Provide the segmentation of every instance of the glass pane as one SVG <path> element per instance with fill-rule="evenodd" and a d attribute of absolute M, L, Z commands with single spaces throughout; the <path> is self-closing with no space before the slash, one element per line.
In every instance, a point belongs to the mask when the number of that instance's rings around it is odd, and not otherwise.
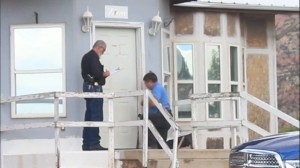
<path fill-rule="evenodd" d="M 193 94 L 193 84 L 178 84 L 178 100 L 190 99 L 189 98 L 189 96 Z"/>
<path fill-rule="evenodd" d="M 205 49 L 205 53 L 206 63 L 208 80 L 219 80 L 221 79 L 220 72 L 220 46 L 218 45 L 207 45 Z"/>
<path fill-rule="evenodd" d="M 190 99 L 189 98 L 189 97 L 192 93 L 193 95 L 193 84 L 178 84 L 178 100 Z M 179 106 L 178 111 L 178 118 L 191 118 L 191 105 L 186 105 L 182 106 Z"/>
<path fill-rule="evenodd" d="M 171 72 L 170 67 L 170 53 L 171 55 L 170 51 L 170 47 L 169 46 L 165 46 L 164 48 L 163 55 L 163 59 L 164 71 L 169 72 Z"/>
<path fill-rule="evenodd" d="M 170 76 L 166 75 L 164 77 L 164 87 L 167 92 L 169 100 L 171 100 L 170 97 L 171 99 L 170 95 L 171 95 L 170 80 Z"/>
<path fill-rule="evenodd" d="M 62 73 L 41 73 L 39 74 L 17 74 L 16 77 L 16 95 L 21 95 L 38 93 L 49 92 L 59 91 L 63 91 L 63 86 L 62 88 L 63 82 Z M 16 113 L 19 114 L 53 114 L 54 112 L 54 108 L 53 99 L 44 99 L 42 100 L 34 100 L 25 102 L 17 103 L 16 106 Z M 60 99 L 59 112 L 62 113 L 63 111 L 63 105 L 61 100 Z"/>
<path fill-rule="evenodd" d="M 34 27 L 29 28 L 16 28 L 13 33 L 14 33 L 14 43 L 15 65 L 15 70 L 28 70 L 49 69 L 62 69 L 62 50 L 63 52 L 62 28 L 58 27 L 38 27 L 40 28 Z"/>
<path fill-rule="evenodd" d="M 41 115 L 46 114 L 54 114 L 54 106 L 53 99 L 47 99 L 43 100 L 35 100 L 35 102 L 27 102 L 17 103 L 16 106 L 16 114 L 24 115 L 37 114 Z M 59 109 L 59 113 L 63 113 L 63 102 L 64 101 L 60 100 Z"/>
<path fill-rule="evenodd" d="M 178 112 L 178 118 L 191 118 L 191 106 L 189 105 L 184 106 L 182 107 L 186 109 L 187 110 L 182 109 L 179 111 Z"/>
<path fill-rule="evenodd" d="M 238 52 L 237 47 L 231 46 L 230 47 L 230 59 L 231 75 L 231 81 L 238 81 Z"/>
<path fill-rule="evenodd" d="M 209 118 L 221 118 L 221 102 L 212 102 L 210 103 L 209 104 Z M 219 93 L 220 91 L 220 84 L 209 84 L 208 87 L 208 92 L 211 93 Z"/>
<path fill-rule="evenodd" d="M 231 92 L 236 93 L 238 92 L 238 86 L 236 85 L 231 85 Z"/>
<path fill-rule="evenodd" d="M 193 78 L 193 45 L 189 44 L 178 44 L 176 45 L 177 69 L 177 74 L 178 80 L 192 80 Z"/>
<path fill-rule="evenodd" d="M 59 91 L 63 91 L 63 80 L 62 73 L 42 73 L 38 74 L 17 74 L 16 77 L 16 94 L 17 96 L 22 95 L 38 93 L 49 92 Z"/>

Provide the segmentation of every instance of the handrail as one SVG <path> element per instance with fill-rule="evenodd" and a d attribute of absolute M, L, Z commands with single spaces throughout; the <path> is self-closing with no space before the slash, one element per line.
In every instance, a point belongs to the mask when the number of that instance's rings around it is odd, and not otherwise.
<path fill-rule="evenodd" d="M 148 129 L 152 132 L 172 162 L 172 168 L 178 167 L 177 152 L 178 137 L 181 131 L 186 131 L 186 129 L 192 129 L 193 145 L 197 150 L 197 131 L 200 129 L 225 128 L 230 128 L 232 140 L 232 146 L 236 145 L 236 133 L 238 128 L 245 139 L 248 137 L 248 129 L 252 130 L 263 136 L 270 135 L 271 133 L 247 120 L 247 102 L 250 102 L 260 107 L 270 113 L 284 120 L 298 128 L 299 128 L 299 121 L 274 107 L 245 92 L 237 93 L 209 93 L 193 94 L 189 99 L 177 101 L 173 103 L 175 106 L 188 105 L 192 105 L 192 121 L 178 124 L 173 120 L 171 116 L 156 99 L 149 90 L 143 91 L 122 92 L 108 93 L 97 93 L 85 92 L 81 93 L 75 92 L 54 92 L 17 96 L 5 98 L 1 98 L 1 104 L 22 101 L 34 100 L 39 99 L 54 98 L 55 111 L 54 122 L 18 124 L 7 126 L 1 126 L 0 131 L 11 131 L 15 130 L 48 127 L 55 127 L 55 144 L 57 160 L 57 168 L 60 168 L 60 146 L 59 137 L 60 129 L 66 127 L 108 127 L 109 131 L 109 167 L 114 168 L 114 127 L 133 126 L 143 126 L 143 166 L 147 168 L 148 160 Z M 108 99 L 109 111 L 108 121 L 101 122 L 79 121 L 59 121 L 59 116 L 58 107 L 60 98 L 104 98 Z M 115 122 L 113 116 L 114 112 L 113 99 L 129 97 L 136 97 L 139 96 L 143 96 L 144 103 L 143 112 L 144 120 L 129 121 Z M 196 103 L 203 103 L 214 102 L 216 101 L 231 101 L 232 115 L 231 120 L 223 121 L 198 121 L 196 117 Z M 150 99 L 155 105 L 174 131 L 173 134 L 173 149 L 171 150 L 162 138 L 150 120 L 148 120 L 148 103 Z M 235 108 L 235 103 L 239 103 L 238 111 L 242 110 L 241 118 L 234 118 Z"/>
<path fill-rule="evenodd" d="M 241 92 L 241 97 L 252 103 L 273 114 L 285 121 L 289 123 L 298 128 L 299 128 L 300 123 L 299 120 L 296 119 L 283 112 L 276 108 L 266 103 L 251 95 L 245 92 Z"/>
<path fill-rule="evenodd" d="M 160 103 L 157 101 L 149 90 L 143 91 L 121 92 L 112 93 L 76 92 L 54 92 L 34 94 L 20 96 L 16 96 L 5 98 L 1 98 L 1 104 L 9 103 L 13 102 L 33 100 L 39 99 L 54 98 L 54 122 L 41 123 L 37 123 L 17 124 L 6 126 L 1 126 L 0 131 L 11 131 L 15 130 L 28 129 L 48 127 L 55 127 L 55 143 L 56 163 L 56 167 L 60 168 L 60 140 L 59 142 L 60 130 L 61 128 L 70 127 L 108 127 L 109 131 L 109 145 L 108 149 L 109 157 L 109 167 L 112 168 L 115 166 L 114 161 L 114 127 L 122 127 L 139 126 L 143 126 L 143 166 L 147 168 L 148 160 L 148 129 L 150 129 L 155 137 L 156 138 L 172 161 L 172 168 L 176 168 L 178 166 L 177 157 L 177 151 L 178 127 L 169 114 L 165 112 Z M 59 98 L 104 98 L 108 99 L 109 110 L 108 115 L 109 120 L 104 122 L 96 122 L 86 121 L 82 122 L 74 121 L 59 121 Z M 134 97 L 138 96 L 144 96 L 144 108 L 143 112 L 144 116 L 144 120 L 127 121 L 115 122 L 113 119 L 113 115 L 114 111 L 113 106 L 113 99 L 117 98 Z M 148 102 L 150 98 L 153 101 L 159 110 L 166 119 L 177 133 L 174 137 L 174 141 L 173 152 L 171 151 L 163 140 L 151 121 L 148 121 Z"/>
<path fill-rule="evenodd" d="M 263 136 L 271 135 L 271 133 L 251 122 L 247 118 L 247 104 L 243 104 L 246 102 L 250 102 L 256 105 L 270 113 L 280 118 L 298 128 L 300 124 L 298 120 L 281 111 L 270 105 L 245 92 L 235 93 L 222 92 L 224 93 L 201 93 L 190 95 L 189 99 L 174 101 L 173 104 L 175 106 L 192 105 L 192 121 L 179 124 L 180 130 L 185 128 L 185 135 L 188 128 L 193 136 L 193 147 L 197 149 L 197 134 L 197 130 L 201 129 L 224 128 L 231 128 L 232 134 L 232 138 L 236 137 L 235 136 L 236 128 L 240 127 L 241 132 L 245 131 L 244 128 L 249 129 Z M 195 103 L 205 103 L 214 102 L 216 101 L 223 101 L 240 102 L 239 106 L 244 106 L 238 111 L 242 110 L 241 119 L 237 119 L 232 116 L 232 120 L 222 121 L 199 121 L 195 118 Z M 245 139 L 248 140 L 248 132 L 244 133 Z M 231 115 L 234 116 L 234 108 Z M 234 103 L 230 106 L 234 107 Z"/>

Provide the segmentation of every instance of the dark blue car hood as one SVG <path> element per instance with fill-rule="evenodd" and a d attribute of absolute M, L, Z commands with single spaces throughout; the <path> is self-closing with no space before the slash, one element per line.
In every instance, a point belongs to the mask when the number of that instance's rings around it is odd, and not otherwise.
<path fill-rule="evenodd" d="M 283 160 L 299 160 L 299 132 L 297 131 L 298 132 L 293 132 L 266 137 L 252 141 L 245 143 L 234 148 L 233 151 L 239 151 L 243 149 L 249 149 L 266 150 L 275 152 L 279 154 Z"/>

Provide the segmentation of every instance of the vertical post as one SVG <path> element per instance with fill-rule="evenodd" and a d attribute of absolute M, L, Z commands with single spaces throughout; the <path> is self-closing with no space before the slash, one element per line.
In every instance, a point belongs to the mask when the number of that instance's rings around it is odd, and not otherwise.
<path fill-rule="evenodd" d="M 278 117 L 275 115 L 270 113 L 270 132 L 273 134 L 277 134 L 278 132 Z"/>
<path fill-rule="evenodd" d="M 237 141 L 236 128 L 234 127 L 235 128 L 230 128 L 231 132 L 231 148 L 232 148 L 237 145 Z M 234 100 L 231 100 L 231 110 L 232 108 L 231 120 L 233 121 L 235 120 L 237 116 L 236 115 L 236 109 L 237 111 L 236 106 L 236 100 L 232 99 Z"/>
<path fill-rule="evenodd" d="M 115 155 L 114 142 L 115 144 L 114 139 L 114 126 L 112 127 L 107 128 L 109 129 L 109 142 L 108 153 L 109 155 L 108 160 L 109 168 L 114 168 L 115 166 Z M 114 109 L 113 100 L 114 99 L 110 98 L 108 100 L 109 111 L 108 116 L 108 121 L 110 122 L 114 122 Z"/>
<path fill-rule="evenodd" d="M 178 140 L 179 132 L 178 128 L 172 128 L 174 129 L 174 133 L 173 148 L 173 153 L 172 164 L 172 168 L 177 168 L 178 166 L 177 158 L 178 144 Z"/>
<path fill-rule="evenodd" d="M 143 117 L 144 121 L 143 130 L 143 167 L 147 167 L 148 163 L 148 110 L 149 96 L 148 98 L 149 94 L 149 90 L 145 90 L 143 102 L 144 106 L 143 107 Z"/>
<path fill-rule="evenodd" d="M 198 149 L 198 142 L 197 133 L 198 135 L 197 127 L 193 127 L 192 137 L 192 141 L 193 149 Z M 193 122 L 197 121 L 196 114 L 196 109 L 197 107 L 196 100 L 192 99 L 191 106 L 192 118 L 192 122 Z"/>
<path fill-rule="evenodd" d="M 243 97 L 239 98 L 242 100 L 240 100 L 241 104 L 241 109 L 242 113 L 241 111 L 242 115 L 241 113 L 242 116 L 241 117 L 243 121 L 248 121 L 248 117 L 247 114 L 248 116 L 247 107 L 247 100 Z M 249 137 L 248 130 L 248 128 L 244 126 L 242 126 L 241 130 L 243 139 L 243 143 L 244 142 L 248 141 Z"/>
<path fill-rule="evenodd" d="M 60 142 L 59 138 L 60 134 L 60 129 L 57 125 L 59 120 L 59 98 L 55 96 L 54 99 L 54 116 L 55 132 L 55 146 L 56 162 L 56 168 L 60 168 L 61 164 L 60 166 Z"/>

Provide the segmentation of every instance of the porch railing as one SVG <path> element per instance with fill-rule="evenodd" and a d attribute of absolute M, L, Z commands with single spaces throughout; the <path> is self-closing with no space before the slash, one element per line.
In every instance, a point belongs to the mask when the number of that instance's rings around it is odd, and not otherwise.
<path fill-rule="evenodd" d="M 245 92 L 240 93 L 209 93 L 193 94 L 189 99 L 176 101 L 174 102 L 174 106 L 177 107 L 185 105 L 191 105 L 191 121 L 187 122 L 177 123 L 179 126 L 180 132 L 179 136 L 190 133 L 192 134 L 193 149 L 199 149 L 198 144 L 198 130 L 204 130 L 220 128 L 230 128 L 231 142 L 231 146 L 233 147 L 237 145 L 237 128 L 240 132 L 242 139 L 241 143 L 249 140 L 248 134 L 248 130 L 252 130 L 262 136 L 266 136 L 271 135 L 271 133 L 257 125 L 248 120 L 248 115 L 247 106 L 249 102 L 265 110 L 271 115 L 276 116 L 275 119 L 279 118 L 292 125 L 299 128 L 299 120 L 294 118 L 274 107 Z M 219 102 L 221 101 L 229 101 L 231 109 L 230 120 L 217 120 L 219 121 L 205 119 L 200 121 L 195 115 L 200 112 L 197 109 L 197 104 L 202 103 Z M 270 119 L 274 119 L 274 117 L 270 117 Z M 237 112 L 238 116 L 235 116 Z"/>
<path fill-rule="evenodd" d="M 177 155 L 177 151 L 178 127 L 169 114 L 147 89 L 144 91 L 139 91 L 119 93 L 90 93 L 60 92 L 43 93 L 39 94 L 35 94 L 5 98 L 1 99 L 1 104 L 15 102 L 32 100 L 39 99 L 54 98 L 54 122 L 38 123 L 30 123 L 14 125 L 5 126 L 1 126 L 1 131 L 11 131 L 25 129 L 29 129 L 47 127 L 54 127 L 55 131 L 55 143 L 56 165 L 57 168 L 61 168 L 60 157 L 60 132 L 61 128 L 70 127 L 108 127 L 108 136 L 109 140 L 108 151 L 108 162 L 109 168 L 115 168 L 115 160 L 114 127 L 127 127 L 138 126 L 143 127 L 143 158 L 142 163 L 144 167 L 147 167 L 148 161 L 148 129 L 150 129 L 153 134 L 169 157 L 172 163 L 171 167 L 174 168 L 178 167 Z M 59 121 L 59 98 L 103 98 L 108 100 L 108 121 L 99 122 L 81 121 L 83 122 L 75 121 Z M 144 120 L 126 121 L 118 122 L 114 121 L 114 106 L 113 101 L 114 99 L 130 97 L 136 97 L 143 96 L 144 105 L 143 110 Z M 150 120 L 148 120 L 148 105 L 149 99 L 152 100 L 159 110 L 169 123 L 174 131 L 175 132 L 174 137 L 173 149 L 170 149 L 158 132 Z"/>
<path fill-rule="evenodd" d="M 64 127 L 108 127 L 109 131 L 109 158 L 109 167 L 113 168 L 115 163 L 114 138 L 114 127 L 135 126 L 139 126 L 143 127 L 143 166 L 147 168 L 148 154 L 148 129 L 150 129 L 172 162 L 172 168 L 178 167 L 177 152 L 178 137 L 187 133 L 192 133 L 193 145 L 192 143 L 194 149 L 198 149 L 198 130 L 204 129 L 203 130 L 219 128 L 229 128 L 231 137 L 231 146 L 237 146 L 237 130 L 239 130 L 239 134 L 243 142 L 248 140 L 248 131 L 249 129 L 263 136 L 271 135 L 270 132 L 249 121 L 248 118 L 247 104 L 251 103 L 265 110 L 276 117 L 280 118 L 294 126 L 299 128 L 299 121 L 274 107 L 245 92 L 237 93 L 213 93 L 193 94 L 189 99 L 176 101 L 173 106 L 191 105 L 192 113 L 191 111 L 192 119 L 190 122 L 179 123 L 174 121 L 170 115 L 154 97 L 148 90 L 144 91 L 139 91 L 119 93 L 87 93 L 59 92 L 45 93 L 22 96 L 18 96 L 1 99 L 1 104 L 29 100 L 50 98 L 54 98 L 54 107 L 55 111 L 54 116 L 54 122 L 42 123 L 31 123 L 6 126 L 1 126 L 1 131 L 11 131 L 15 130 L 48 127 L 55 127 L 55 138 L 56 164 L 58 168 L 60 167 L 60 129 Z M 109 111 L 108 114 L 108 121 L 98 122 L 59 121 L 59 113 L 58 109 L 59 103 L 59 98 L 104 98 L 108 100 Z M 113 100 L 118 98 L 135 97 L 143 96 L 144 105 L 143 110 L 144 120 L 116 122 L 114 120 L 114 109 Z M 215 102 L 217 101 L 229 101 L 231 109 L 230 120 L 220 120 L 216 121 L 204 120 L 199 120 L 196 115 L 200 111 L 197 111 L 197 104 L 204 103 Z M 159 110 L 169 123 L 173 131 L 172 138 L 174 141 L 172 150 L 169 148 L 153 125 L 151 121 L 148 120 L 148 103 L 149 99 L 152 100 Z"/>

